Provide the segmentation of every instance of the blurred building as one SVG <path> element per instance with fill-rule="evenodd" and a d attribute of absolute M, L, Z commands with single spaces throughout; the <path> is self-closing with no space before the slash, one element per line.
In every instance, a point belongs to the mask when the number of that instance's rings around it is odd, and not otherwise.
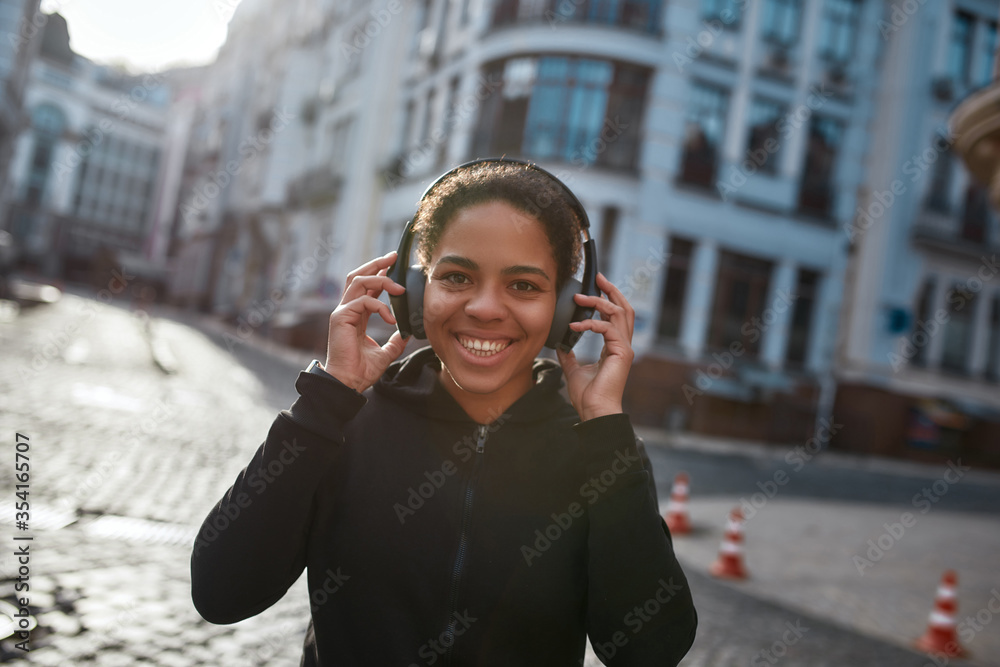
<path fill-rule="evenodd" d="M 964 460 L 1000 464 L 1000 271 L 1000 233 L 996 215 L 989 207 L 988 189 L 969 177 L 952 149 L 955 139 L 948 130 L 949 116 L 957 102 L 974 90 L 990 82 L 997 43 L 998 3 L 954 1 L 921 5 L 918 11 L 889 10 L 882 22 L 881 85 L 873 92 L 876 112 L 869 130 L 873 149 L 866 164 L 866 179 L 846 234 L 853 240 L 841 325 L 842 335 L 837 374 L 839 383 L 835 418 L 844 428 L 836 440 L 837 446 L 859 451 L 900 455 L 964 455 Z"/>
<path fill-rule="evenodd" d="M 919 306 L 932 278 L 934 299 L 947 299 L 956 270 L 954 245 L 974 239 L 976 249 L 993 241 L 992 221 L 972 215 L 978 197 L 957 171 L 927 170 L 926 182 L 908 186 L 871 226 L 858 217 L 902 172 L 911 156 L 928 148 L 950 105 L 982 70 L 993 3 L 891 5 L 877 0 L 706 0 L 678 4 L 659 0 L 446 0 L 290 3 L 244 0 L 231 23 L 229 41 L 208 76 L 192 140 L 191 183 L 174 279 L 179 300 L 234 317 L 247 337 L 258 331 L 318 352 L 325 348 L 326 321 L 350 269 L 393 248 L 422 191 L 443 170 L 474 157 L 503 154 L 534 160 L 567 181 L 589 210 L 603 270 L 621 287 L 636 308 L 635 363 L 626 400 L 635 421 L 723 436 L 802 442 L 824 423 L 836 446 L 900 454 L 915 441 L 911 408 L 956 391 L 971 400 L 986 393 L 990 352 L 980 336 L 963 362 L 953 341 L 968 308 L 929 350 L 927 367 L 894 370 L 890 356 L 924 316 Z M 947 176 L 949 203 L 927 209 L 924 188 Z M 948 82 L 945 74 L 967 57 L 968 79 Z M 582 342 L 582 353 L 596 354 L 599 340 Z M 993 321 L 977 306 L 973 322 Z"/>
<path fill-rule="evenodd" d="M 131 75 L 87 60 L 71 51 L 67 23 L 59 14 L 51 14 L 37 37 L 40 41 L 38 56 L 32 66 L 25 94 L 25 107 L 30 115 L 30 126 L 19 139 L 11 169 L 12 200 L 9 227 L 20 248 L 23 263 L 48 275 L 72 279 L 89 279 L 95 269 L 103 273 L 111 266 L 123 267 L 150 280 L 159 279 L 148 261 L 147 249 L 163 184 L 162 164 L 169 92 L 159 75 Z"/>
<path fill-rule="evenodd" d="M 8 169 L 17 138 L 21 132 L 28 124 L 28 119 L 24 111 L 24 89 L 31 61 L 36 51 L 39 42 L 31 38 L 40 30 L 39 24 L 44 25 L 45 17 L 39 11 L 40 0 L 0 0 L 0 33 L 8 37 L 7 43 L 0 51 L 0 230 L 6 227 L 7 201 L 10 193 L 8 186 Z"/>

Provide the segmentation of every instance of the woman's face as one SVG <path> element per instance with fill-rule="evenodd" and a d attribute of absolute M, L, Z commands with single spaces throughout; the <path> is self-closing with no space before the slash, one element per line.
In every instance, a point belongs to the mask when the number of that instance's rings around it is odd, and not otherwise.
<path fill-rule="evenodd" d="M 498 201 L 471 206 L 462 210 L 448 223 L 431 258 L 424 298 L 424 326 L 430 343 L 443 365 L 442 382 L 454 384 L 449 389 L 484 396 L 494 395 L 505 407 L 529 390 L 533 383 L 532 366 L 548 335 L 555 310 L 557 265 L 548 239 L 540 222 L 506 203 Z"/>

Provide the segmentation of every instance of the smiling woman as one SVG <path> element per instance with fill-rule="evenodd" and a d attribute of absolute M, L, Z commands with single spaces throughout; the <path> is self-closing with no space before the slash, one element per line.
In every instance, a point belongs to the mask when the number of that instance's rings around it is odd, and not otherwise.
<path fill-rule="evenodd" d="M 620 405 L 632 357 L 633 310 L 620 291 L 599 273 L 583 207 L 562 183 L 536 165 L 496 158 L 459 166 L 428 189 L 396 252 L 366 263 L 348 276 L 342 301 L 331 315 L 326 364 L 313 363 L 295 383 L 301 397 L 277 418 L 266 440 L 203 525 L 192 554 L 192 591 L 196 607 L 207 620 L 228 624 L 258 613 L 282 597 L 304 568 L 308 571 L 313 626 L 306 639 L 304 665 L 421 665 L 419 664 L 552 666 L 582 664 L 587 636 L 606 665 L 676 665 L 692 645 L 697 621 L 686 579 L 674 556 L 669 532 L 659 512 L 649 461 Z M 600 360 L 581 365 L 570 348 L 588 330 L 604 337 Z M 367 320 L 375 313 L 399 329 L 381 346 L 366 335 Z M 279 472 L 262 478 L 291 444 L 300 453 Z M 398 362 L 410 332 L 431 343 Z M 571 278 L 579 261 L 582 234 L 585 262 L 583 286 Z M 536 358 L 544 346 L 557 348 L 560 364 Z M 408 267 L 408 254 L 416 232 L 420 265 Z M 631 622 L 640 605 L 655 598 L 639 625 Z M 334 570 L 340 583 L 332 593 L 326 586 Z M 268 479 L 264 488 L 250 487 L 249 480 Z M 389 293 L 394 313 L 377 297 Z M 569 403 L 560 392 L 564 377 Z"/>

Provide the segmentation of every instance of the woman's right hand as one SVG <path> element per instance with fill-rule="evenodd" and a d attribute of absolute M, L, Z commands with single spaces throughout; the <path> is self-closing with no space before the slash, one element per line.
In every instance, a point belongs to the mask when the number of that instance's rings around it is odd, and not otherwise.
<path fill-rule="evenodd" d="M 324 370 L 360 393 L 372 385 L 403 351 L 406 344 L 398 331 L 394 332 L 383 347 L 365 333 L 369 317 L 376 312 L 391 326 L 397 323 L 388 305 L 377 299 L 383 290 L 392 295 L 402 295 L 406 289 L 386 276 L 386 271 L 396 260 L 396 251 L 366 263 L 348 275 L 344 294 L 340 303 L 330 316 L 327 357 Z"/>

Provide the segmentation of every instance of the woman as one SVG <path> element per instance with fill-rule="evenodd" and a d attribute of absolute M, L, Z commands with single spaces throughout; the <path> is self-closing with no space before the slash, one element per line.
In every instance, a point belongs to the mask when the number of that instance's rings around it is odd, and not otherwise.
<path fill-rule="evenodd" d="M 620 403 L 630 365 L 634 312 L 620 291 L 600 274 L 596 284 L 606 296 L 574 294 L 575 304 L 601 315 L 568 325 L 574 335 L 590 330 L 605 339 L 599 362 L 581 365 L 570 350 L 559 350 L 559 363 L 535 359 L 549 338 L 559 294 L 578 268 L 581 223 L 566 188 L 547 172 L 523 163 L 494 159 L 461 166 L 443 177 L 422 197 L 414 224 L 424 279 L 422 309 L 414 314 L 431 344 L 396 363 L 406 343 L 397 330 L 382 347 L 365 335 L 367 321 L 374 313 L 396 325 L 392 311 L 377 298 L 383 291 L 398 299 L 407 289 L 386 275 L 397 253 L 373 260 L 349 275 L 342 301 L 331 315 L 327 359 L 298 377 L 299 400 L 276 419 L 263 445 L 204 523 L 192 555 L 193 599 L 206 620 L 228 624 L 258 613 L 277 601 L 307 566 L 312 613 L 303 663 L 329 665 L 581 665 L 587 634 L 604 663 L 611 665 L 676 665 L 693 643 L 697 615 L 658 509 L 649 466 Z M 559 394 L 564 374 L 571 405 Z"/>

